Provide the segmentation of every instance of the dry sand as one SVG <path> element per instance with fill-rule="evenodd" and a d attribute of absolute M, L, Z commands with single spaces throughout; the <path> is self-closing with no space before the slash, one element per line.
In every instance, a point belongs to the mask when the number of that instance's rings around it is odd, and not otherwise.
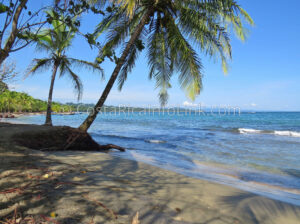
<path fill-rule="evenodd" d="M 0 123 L 0 220 L 13 212 L 16 207 L 22 215 L 29 215 L 62 223 L 131 223 L 132 217 L 139 211 L 140 224 L 161 223 L 244 224 L 250 223 L 275 224 L 300 224 L 300 207 L 269 199 L 230 187 L 202 180 L 190 178 L 185 176 L 148 165 L 111 156 L 107 154 L 95 152 L 40 152 L 15 145 L 11 138 L 14 133 L 38 127 L 30 125 L 12 125 Z M 42 129 L 47 127 L 37 126 Z"/>

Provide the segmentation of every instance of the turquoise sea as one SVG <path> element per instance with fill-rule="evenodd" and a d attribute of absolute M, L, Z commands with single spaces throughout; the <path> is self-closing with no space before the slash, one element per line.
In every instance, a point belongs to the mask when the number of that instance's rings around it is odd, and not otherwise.
<path fill-rule="evenodd" d="M 99 115 L 90 132 L 94 139 L 101 144 L 112 143 L 128 148 L 127 152 L 123 153 L 114 151 L 110 154 L 124 158 L 143 162 L 189 176 L 217 182 L 294 204 L 300 205 L 300 112 L 270 112 L 244 113 L 234 115 L 174 113 L 173 114 L 145 113 L 136 113 L 127 114 L 123 113 L 119 114 L 109 113 Z M 88 114 L 77 114 L 72 116 L 53 115 L 54 125 L 67 125 L 77 127 Z M 11 120 L 9 122 L 41 124 L 44 122 L 44 116 L 38 115 L 36 116 L 26 116 Z"/>

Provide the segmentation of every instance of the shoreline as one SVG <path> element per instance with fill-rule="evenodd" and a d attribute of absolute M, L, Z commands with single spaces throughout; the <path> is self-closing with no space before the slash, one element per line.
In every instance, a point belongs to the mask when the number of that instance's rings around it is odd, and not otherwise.
<path fill-rule="evenodd" d="M 163 166 L 152 161 L 152 159 L 143 159 L 143 156 L 135 155 L 135 151 L 129 150 L 131 156 L 122 156 L 122 154 L 111 154 L 120 158 L 137 161 L 163 169 L 169 170 L 192 178 L 214 182 L 219 184 L 233 187 L 269 198 L 298 206 L 300 206 L 300 189 L 295 187 L 272 184 L 263 180 L 259 181 L 251 180 L 247 180 L 247 173 L 264 176 L 268 176 L 268 178 L 279 178 L 284 179 L 290 177 L 281 172 L 270 172 L 266 170 L 257 170 L 249 168 L 246 168 L 217 163 L 203 162 L 195 160 L 194 163 L 194 170 L 182 170 L 175 166 Z M 3 122 L 3 123 L 31 125 L 30 123 L 24 122 L 15 122 L 17 119 L 0 119 L 0 123 Z M 29 113 L 22 115 L 26 117 L 44 115 L 43 113 Z M 154 139 L 154 143 L 150 141 L 154 147 L 157 143 Z M 32 124 L 33 125 L 41 125 L 39 124 Z M 93 134 L 90 133 L 94 139 Z M 66 113 L 64 115 L 69 116 Z"/>
<path fill-rule="evenodd" d="M 253 174 L 254 171 L 250 169 L 246 169 L 239 167 L 230 167 L 230 168 L 223 164 L 208 163 L 202 162 L 196 162 L 197 169 L 192 171 L 188 170 L 188 171 L 169 166 L 165 167 L 151 162 L 140 160 L 136 160 L 139 162 L 154 166 L 155 167 L 173 172 L 188 177 L 222 185 L 231 187 L 247 192 L 259 195 L 270 199 L 292 204 L 296 206 L 300 206 L 300 189 L 296 188 L 274 185 L 267 182 L 260 181 L 248 180 L 244 177 L 245 172 L 250 172 Z M 270 175 L 287 178 L 288 177 L 281 174 L 268 173 L 263 171 L 260 172 L 256 170 L 257 175 L 261 174 L 266 175 Z M 129 159 L 120 156 L 116 154 L 117 158 Z"/>
<path fill-rule="evenodd" d="M 47 113 L 45 112 L 0 112 L 0 119 L 12 119 L 21 117 L 26 116 L 44 115 Z M 52 115 L 74 115 L 77 113 L 73 112 L 60 112 L 58 113 L 52 112 Z"/>
<path fill-rule="evenodd" d="M 235 167 L 224 164 L 195 161 L 194 162 L 195 167 L 191 170 L 185 170 L 175 166 L 170 165 L 168 166 L 164 166 L 151 160 L 145 159 L 134 151 L 127 151 L 128 155 L 110 153 L 115 157 L 141 162 L 162 169 L 172 171 L 185 176 L 215 183 L 236 188 L 248 192 L 263 196 L 274 200 L 278 200 L 283 202 L 292 204 L 296 206 L 300 206 L 300 189 L 296 187 L 272 184 L 261 179 L 254 180 L 252 179 L 247 179 L 248 172 L 251 175 L 255 175 L 263 177 L 266 176 L 268 179 L 273 178 L 281 178 L 278 180 L 285 180 L 290 177 L 280 173 L 269 172 L 265 170 L 257 170 L 249 168 Z M 6 119 L 2 122 L 7 122 L 11 124 L 16 124 L 31 125 L 31 124 L 20 122 L 14 122 L 16 119 Z M 30 116 L 28 113 L 23 116 Z M 96 137 L 92 134 L 91 132 L 91 137 Z M 42 115 L 40 114 L 30 114 L 33 115 Z M 155 141 L 154 148 L 157 143 Z M 0 123 L 1 124 L 1 118 Z"/>
<path fill-rule="evenodd" d="M 44 215 L 51 218 L 51 213 L 55 214 L 55 220 L 61 223 L 89 223 L 94 216 L 94 223 L 130 223 L 134 215 L 139 212 L 141 223 L 211 223 L 215 222 L 224 223 L 284 223 L 297 224 L 300 219 L 300 207 L 260 196 L 228 186 L 189 177 L 139 162 L 128 160 L 98 152 L 42 152 L 18 146 L 10 139 L 15 130 L 22 131 L 19 125 L 6 125 L 0 122 L 0 155 L 0 191 L 22 186 L 24 188 L 22 192 L 14 192 L 0 195 L 0 219 L 12 213 L 18 205 L 23 214 L 35 216 Z M 99 206 L 99 202 L 108 209 Z M 32 125 L 25 125 L 28 129 Z M 117 220 L 113 214 L 117 214 Z"/>

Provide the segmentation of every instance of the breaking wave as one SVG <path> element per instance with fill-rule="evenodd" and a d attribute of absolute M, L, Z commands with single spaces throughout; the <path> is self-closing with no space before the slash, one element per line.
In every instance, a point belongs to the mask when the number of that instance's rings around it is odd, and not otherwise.
<path fill-rule="evenodd" d="M 160 144 L 165 143 L 167 142 L 162 140 L 158 140 L 152 139 L 154 140 L 145 140 L 145 142 L 156 144 Z"/>
<path fill-rule="evenodd" d="M 292 131 L 278 131 L 280 130 L 271 131 L 261 130 L 253 129 L 239 128 L 239 133 L 244 134 L 270 134 L 282 136 L 299 137 L 300 137 L 300 132 Z"/>

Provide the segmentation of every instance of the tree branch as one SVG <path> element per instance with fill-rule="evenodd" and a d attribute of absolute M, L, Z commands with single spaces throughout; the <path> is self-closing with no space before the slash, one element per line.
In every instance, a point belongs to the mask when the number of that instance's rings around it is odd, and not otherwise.
<path fill-rule="evenodd" d="M 14 16 L 13 15 L 12 28 L 11 33 L 4 48 L 4 52 L 8 53 L 12 47 L 16 38 L 18 32 L 18 28 L 17 27 L 19 18 L 21 13 L 25 6 L 28 1 L 29 0 L 23 0 L 18 6 L 16 9 Z"/>
<path fill-rule="evenodd" d="M 7 13 L 4 25 L 1 33 L 0 34 L 0 48 L 2 48 L 2 46 L 3 36 L 7 28 L 11 21 L 12 15 L 10 18 L 8 23 L 9 14 L 10 15 L 7 11 Z M 12 2 L 12 0 L 10 0 L 9 4 L 13 3 Z"/>
<path fill-rule="evenodd" d="M 44 7 L 40 9 L 34 13 L 19 27 L 22 27 L 18 29 L 20 30 L 26 28 L 28 23 L 43 10 L 47 9 L 49 7 Z M 31 24 L 30 26 L 32 26 Z"/>

